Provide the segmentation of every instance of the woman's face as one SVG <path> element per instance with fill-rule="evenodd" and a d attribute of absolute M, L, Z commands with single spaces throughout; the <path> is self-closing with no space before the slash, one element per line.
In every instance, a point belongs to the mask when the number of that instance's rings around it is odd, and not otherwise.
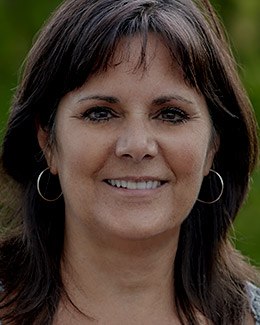
<path fill-rule="evenodd" d="M 46 156 L 53 173 L 58 173 L 65 201 L 66 227 L 77 232 L 83 231 L 92 235 L 105 233 L 123 238 L 137 239 L 148 238 L 171 231 L 178 231 L 181 224 L 188 215 L 197 199 L 203 178 L 209 171 L 215 151 L 212 142 L 212 128 L 208 110 L 203 97 L 187 86 L 177 65 L 173 65 L 168 51 L 156 37 L 150 36 L 147 49 L 147 69 L 136 69 L 140 52 L 140 41 L 137 36 L 130 41 L 121 41 L 114 56 L 114 62 L 108 70 L 92 76 L 82 87 L 67 94 L 59 104 L 56 119 L 56 144 Z M 39 129 L 39 141 L 43 147 L 47 135 Z M 130 54 L 124 56 L 125 47 Z"/>

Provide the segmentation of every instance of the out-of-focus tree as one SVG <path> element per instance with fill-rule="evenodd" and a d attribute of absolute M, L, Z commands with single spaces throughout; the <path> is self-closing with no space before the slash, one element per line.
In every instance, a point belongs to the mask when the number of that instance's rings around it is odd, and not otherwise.
<path fill-rule="evenodd" d="M 214 4 L 223 20 L 229 35 L 229 38 L 232 45 L 235 56 L 238 60 L 240 67 L 241 76 L 246 86 L 255 109 L 258 120 L 260 122 L 260 44 L 260 0 L 250 0 L 246 1 L 240 0 L 213 0 Z"/>
<path fill-rule="evenodd" d="M 46 0 L 42 1 L 26 0 L 0 0 L 0 130 L 3 130 L 5 124 L 7 119 L 7 114 L 11 98 L 17 83 L 20 68 L 31 45 L 34 36 L 52 11 L 62 1 L 58 0 Z"/>
<path fill-rule="evenodd" d="M 31 46 L 33 38 L 36 33 L 54 8 L 61 3 L 61 0 L 46 0 L 42 1 L 28 0 L 0 0 L 0 110 L 0 130 L 3 130 L 7 119 L 7 114 L 13 92 L 16 86 L 20 68 L 22 64 L 26 54 Z M 240 74 L 246 86 L 256 112 L 259 122 L 260 120 L 260 20 L 260 0 L 211 0 L 224 21 L 235 56 L 239 63 Z M 260 172 L 256 172 L 254 176 L 251 193 L 245 206 L 240 214 L 236 225 L 237 241 L 237 247 L 247 255 L 251 257 L 256 264 L 260 265 Z"/>
<path fill-rule="evenodd" d="M 222 18 L 228 32 L 230 42 L 233 48 L 234 55 L 238 61 L 239 65 L 240 74 L 248 92 L 254 108 L 259 124 L 260 122 L 260 32 L 260 0 L 250 0 L 246 1 L 240 0 L 213 0 L 214 4 L 219 14 Z M 252 259 L 252 262 L 260 266 L 260 172 L 259 168 L 254 175 L 251 187 L 251 191 L 246 204 L 240 213 L 236 223 L 236 243 L 238 248 Z"/>

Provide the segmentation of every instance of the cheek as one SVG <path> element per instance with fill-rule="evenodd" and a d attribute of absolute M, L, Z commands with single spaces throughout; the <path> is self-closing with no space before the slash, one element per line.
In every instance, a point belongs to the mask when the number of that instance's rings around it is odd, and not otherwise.
<path fill-rule="evenodd" d="M 182 211 L 180 215 L 186 216 L 189 214 L 198 196 L 204 176 L 205 165 L 207 162 L 207 151 L 206 140 L 203 146 L 201 141 L 199 144 L 194 141 L 180 141 L 177 145 L 177 143 L 168 150 L 167 162 L 174 176 L 174 180 L 172 188 L 172 197 L 175 198 L 174 203 L 174 211 Z"/>
<path fill-rule="evenodd" d="M 189 175 L 195 175 L 197 174 L 200 178 L 204 173 L 205 165 L 208 165 L 208 153 L 207 137 L 203 138 L 207 140 L 204 140 L 197 137 L 193 136 L 185 140 L 184 138 L 177 140 L 176 138 L 172 141 L 167 141 L 167 144 L 165 146 L 165 152 L 167 152 L 167 161 L 174 173 L 176 173 L 176 178 L 178 173 Z"/>
<path fill-rule="evenodd" d="M 56 158 L 58 172 L 63 178 L 71 176 L 72 177 L 84 177 L 84 175 L 88 176 L 91 174 L 95 174 L 103 165 L 108 154 L 109 148 L 108 142 L 103 139 L 103 137 L 100 137 L 95 134 L 93 136 L 91 133 L 81 132 L 74 132 L 74 134 L 67 132 L 68 135 L 63 136 L 62 141 L 58 142 L 57 160 Z"/>

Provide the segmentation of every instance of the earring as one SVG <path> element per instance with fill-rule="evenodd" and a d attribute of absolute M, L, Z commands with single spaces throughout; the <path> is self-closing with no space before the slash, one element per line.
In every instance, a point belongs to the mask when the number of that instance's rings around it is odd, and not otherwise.
<path fill-rule="evenodd" d="M 211 201 L 206 201 L 199 199 L 196 200 L 202 203 L 208 204 L 212 204 L 218 201 L 221 197 L 223 193 L 224 189 L 224 183 L 222 178 L 220 174 L 217 172 L 211 169 L 210 168 L 210 172 L 211 172 L 218 176 L 219 180 L 220 180 L 221 188 L 220 192 L 217 198 Z"/>
<path fill-rule="evenodd" d="M 57 197 L 53 199 L 49 199 L 45 197 L 42 193 L 40 189 L 40 182 L 43 175 L 48 169 L 49 171 L 49 167 L 45 169 L 39 174 L 39 175 L 37 179 L 37 189 L 38 193 L 42 199 L 48 202 L 52 202 L 56 201 L 61 197 L 63 193 L 61 192 L 58 197 Z"/>

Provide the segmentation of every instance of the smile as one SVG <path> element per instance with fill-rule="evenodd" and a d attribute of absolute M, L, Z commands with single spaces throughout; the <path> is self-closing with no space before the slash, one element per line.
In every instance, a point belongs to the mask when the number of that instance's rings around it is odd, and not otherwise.
<path fill-rule="evenodd" d="M 156 189 L 160 187 L 167 182 L 163 181 L 152 180 L 146 181 L 136 181 L 116 180 L 108 179 L 104 181 L 106 182 L 106 183 L 114 187 L 127 189 L 132 190 L 145 190 Z"/>

